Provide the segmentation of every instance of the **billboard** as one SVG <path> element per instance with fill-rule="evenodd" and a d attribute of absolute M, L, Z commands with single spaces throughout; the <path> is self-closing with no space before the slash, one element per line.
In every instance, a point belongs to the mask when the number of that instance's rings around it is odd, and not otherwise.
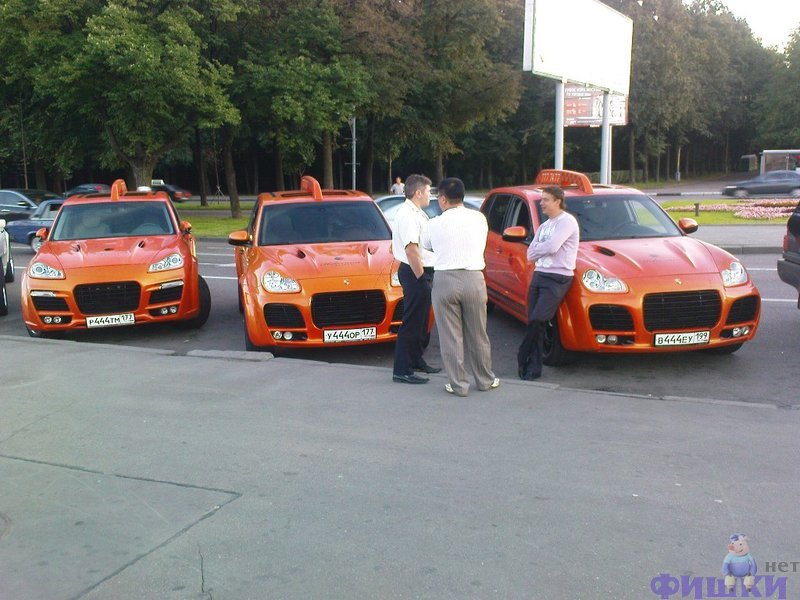
<path fill-rule="evenodd" d="M 602 125 L 603 113 L 603 91 L 596 88 L 567 83 L 564 89 L 564 125 L 568 127 L 598 127 Z M 620 94 L 609 94 L 609 126 L 623 126 L 627 124 L 627 96 Z"/>
<path fill-rule="evenodd" d="M 628 96 L 629 91 L 633 26 L 632 20 L 597 0 L 526 0 L 523 58 L 523 69 L 545 77 L 574 82 Z"/>

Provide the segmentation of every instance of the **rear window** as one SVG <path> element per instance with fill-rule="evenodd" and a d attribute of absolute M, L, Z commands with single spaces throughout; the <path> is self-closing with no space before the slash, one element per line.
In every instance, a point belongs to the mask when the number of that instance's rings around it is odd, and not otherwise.
<path fill-rule="evenodd" d="M 267 246 L 306 243 L 349 242 L 383 240 L 391 240 L 391 233 L 378 208 L 373 202 L 309 202 L 294 204 L 267 205 L 262 212 L 258 240 L 258 245 Z"/>
<path fill-rule="evenodd" d="M 57 241 L 79 239 L 157 235 L 170 235 L 176 232 L 166 204 L 160 201 L 154 202 L 134 202 L 116 201 L 105 203 L 82 203 L 63 206 L 54 225 L 50 239 Z"/>

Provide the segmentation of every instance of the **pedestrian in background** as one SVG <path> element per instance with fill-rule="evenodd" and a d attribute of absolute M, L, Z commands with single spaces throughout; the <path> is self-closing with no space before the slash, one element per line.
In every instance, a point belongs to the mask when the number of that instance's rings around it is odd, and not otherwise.
<path fill-rule="evenodd" d="M 483 392 L 501 385 L 491 368 L 491 348 L 486 327 L 487 289 L 482 271 L 485 267 L 484 255 L 488 231 L 486 218 L 481 212 L 466 208 L 463 203 L 464 185 L 459 178 L 445 178 L 438 187 L 438 199 L 443 215 L 431 220 L 423 237 L 423 247 L 434 252 L 434 276 L 432 297 L 444 367 L 449 379 L 445 386 L 446 392 L 465 397 L 469 390 L 467 367 L 472 373 L 477 388 Z"/>
<path fill-rule="evenodd" d="M 393 382 L 419 384 L 428 383 L 428 378 L 418 376 L 414 372 L 436 373 L 442 370 L 426 363 L 423 356 L 429 338 L 427 330 L 431 306 L 431 290 L 433 271 L 433 253 L 420 247 L 420 241 L 429 219 L 423 209 L 429 205 L 431 180 L 423 175 L 409 175 L 404 186 L 405 201 L 398 211 L 395 219 L 392 236 L 392 249 L 394 257 L 401 263 L 397 273 L 403 290 L 403 321 L 398 332 L 394 355 Z"/>
<path fill-rule="evenodd" d="M 400 176 L 395 178 L 395 183 L 391 186 L 390 190 L 391 194 L 395 194 L 397 195 L 404 194 L 404 185 Z"/>
<path fill-rule="evenodd" d="M 548 218 L 538 229 L 527 251 L 528 262 L 535 262 L 535 269 L 528 293 L 528 322 L 525 336 L 518 350 L 518 376 L 524 380 L 536 380 L 542 375 L 544 347 L 543 349 L 545 323 L 555 317 L 557 311 L 573 280 L 579 240 L 579 227 L 576 218 L 566 211 L 564 191 L 558 186 L 544 187 L 540 202 L 541 210 Z"/>

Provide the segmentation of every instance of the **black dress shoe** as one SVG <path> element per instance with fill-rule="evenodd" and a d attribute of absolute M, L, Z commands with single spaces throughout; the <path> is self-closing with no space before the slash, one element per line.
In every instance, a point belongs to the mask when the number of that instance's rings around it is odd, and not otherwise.
<path fill-rule="evenodd" d="M 413 367 L 414 371 L 421 372 L 428 374 L 434 374 L 438 373 L 442 371 L 442 367 L 432 367 L 426 363 L 422 363 L 424 364 L 418 365 Z"/>
<path fill-rule="evenodd" d="M 393 374 L 393 380 L 394 382 L 414 384 L 423 384 L 429 382 L 428 378 L 421 377 L 414 374 L 402 375 Z"/>

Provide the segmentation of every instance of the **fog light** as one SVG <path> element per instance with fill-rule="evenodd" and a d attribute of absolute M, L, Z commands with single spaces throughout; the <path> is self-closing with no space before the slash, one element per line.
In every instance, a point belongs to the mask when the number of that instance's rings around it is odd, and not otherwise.
<path fill-rule="evenodd" d="M 52 317 L 48 316 L 43 317 L 44 324 L 51 324 L 52 322 Z"/>
<path fill-rule="evenodd" d="M 278 340 L 282 339 L 283 335 L 281 331 L 276 331 L 271 333 L 274 339 Z"/>
<path fill-rule="evenodd" d="M 732 331 L 732 336 L 735 337 L 739 337 L 742 335 L 742 331 L 739 327 L 735 327 Z"/>
<path fill-rule="evenodd" d="M 173 306 L 169 307 L 169 312 L 172 314 L 176 314 L 178 311 L 178 307 L 176 306 Z"/>
<path fill-rule="evenodd" d="M 612 345 L 618 343 L 618 336 L 614 335 L 608 335 L 607 338 L 607 343 Z"/>
<path fill-rule="evenodd" d="M 52 320 L 54 324 L 59 324 L 62 322 L 62 318 L 59 316 L 54 316 Z"/>
<path fill-rule="evenodd" d="M 750 328 L 746 326 L 742 328 L 742 335 L 745 336 L 749 334 L 750 332 Z"/>
<path fill-rule="evenodd" d="M 606 336 L 602 334 L 597 334 L 595 340 L 596 338 L 596 342 L 600 344 L 604 344 L 605 343 L 607 338 Z"/>
<path fill-rule="evenodd" d="M 293 339 L 293 333 L 289 331 L 286 331 L 284 335 L 284 339 L 289 340 Z"/>

